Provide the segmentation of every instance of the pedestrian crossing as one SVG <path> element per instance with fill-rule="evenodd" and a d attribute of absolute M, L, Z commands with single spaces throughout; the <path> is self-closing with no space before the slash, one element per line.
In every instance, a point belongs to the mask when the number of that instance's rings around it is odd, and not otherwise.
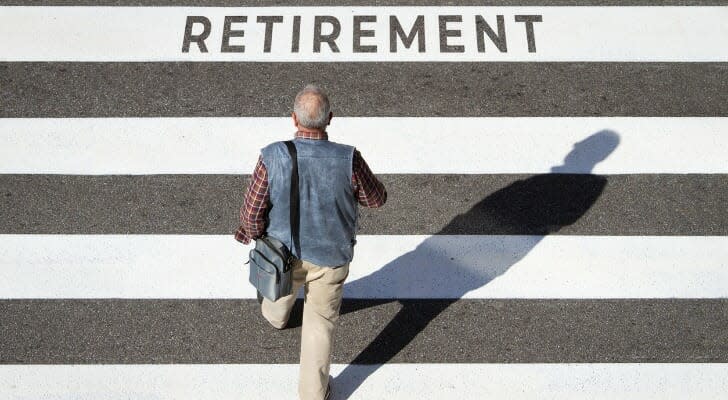
<path fill-rule="evenodd" d="M 451 2 L 424 7 L 408 0 L 280 3 L 219 0 L 34 0 L 26 2 L 0 1 L 0 36 L 6 40 L 0 64 L 0 235 L 0 399 L 162 398 L 295 398 L 301 309 L 296 306 L 289 330 L 275 331 L 262 320 L 244 264 L 249 247 L 232 240 L 242 197 L 260 147 L 294 132 L 289 117 L 293 96 L 307 82 L 317 82 L 330 92 L 334 115 L 329 131 L 332 140 L 355 145 L 388 188 L 389 200 L 384 209 L 364 210 L 333 352 L 334 399 L 547 398 L 721 398 L 728 389 L 728 162 L 728 59 L 725 3 L 711 0 L 590 0 Z M 481 12 L 498 34 L 496 14 L 506 16 L 507 53 L 489 36 L 482 54 L 471 24 L 448 21 L 446 45 L 465 45 L 465 52 L 442 53 L 439 15 L 461 15 L 465 23 Z M 417 15 L 425 15 L 425 48 L 389 52 L 389 15 L 396 15 L 408 30 Z M 340 51 L 312 52 L 312 18 L 318 14 L 336 16 L 341 24 Z M 208 53 L 180 51 L 187 15 L 204 15 L 213 23 Z M 222 22 L 225 15 L 248 15 L 245 35 L 232 39 L 248 52 L 221 53 Z M 351 15 L 375 15 L 374 36 L 354 38 Z M 265 32 L 256 15 L 283 15 L 283 25 L 275 25 L 270 53 L 263 50 Z M 534 27 L 536 52 L 527 50 L 525 25 L 512 19 L 516 15 L 542 15 Z M 302 17 L 300 54 L 291 56 L 289 24 L 297 14 Z M 379 48 L 372 54 L 354 52 L 355 41 Z"/>

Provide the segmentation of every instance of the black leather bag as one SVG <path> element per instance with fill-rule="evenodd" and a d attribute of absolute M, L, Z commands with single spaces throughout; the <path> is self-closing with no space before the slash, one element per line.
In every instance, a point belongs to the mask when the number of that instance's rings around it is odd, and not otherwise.
<path fill-rule="evenodd" d="M 291 252 L 281 240 L 265 235 L 255 240 L 255 247 L 249 252 L 250 271 L 249 280 L 256 288 L 261 295 L 271 301 L 275 301 L 292 293 L 292 269 L 294 258 Z M 299 209 L 299 193 L 297 151 L 292 141 L 285 142 L 292 160 L 290 203 L 291 242 L 300 249 L 300 244 L 298 240 L 300 218 Z"/>

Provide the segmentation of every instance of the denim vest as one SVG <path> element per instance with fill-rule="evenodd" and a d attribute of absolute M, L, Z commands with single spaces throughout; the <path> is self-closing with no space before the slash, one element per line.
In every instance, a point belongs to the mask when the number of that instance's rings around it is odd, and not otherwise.
<path fill-rule="evenodd" d="M 267 170 L 271 205 L 268 214 L 267 234 L 284 242 L 297 258 L 322 266 L 333 267 L 340 266 L 351 261 L 353 257 L 358 213 L 358 205 L 352 185 L 352 164 L 354 147 L 323 140 L 296 138 L 294 142 L 298 155 L 300 226 L 300 250 L 293 247 L 291 240 L 290 219 L 290 179 L 292 163 L 284 142 L 274 142 L 261 150 L 263 161 Z"/>

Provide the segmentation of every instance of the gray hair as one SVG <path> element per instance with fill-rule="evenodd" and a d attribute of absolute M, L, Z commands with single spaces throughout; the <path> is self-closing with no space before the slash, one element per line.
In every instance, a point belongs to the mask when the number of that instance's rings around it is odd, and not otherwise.
<path fill-rule="evenodd" d="M 330 105 L 327 94 L 321 88 L 312 84 L 307 85 L 296 95 L 294 103 L 294 112 L 300 125 L 306 128 L 317 129 L 324 129 L 327 125 L 329 121 Z"/>

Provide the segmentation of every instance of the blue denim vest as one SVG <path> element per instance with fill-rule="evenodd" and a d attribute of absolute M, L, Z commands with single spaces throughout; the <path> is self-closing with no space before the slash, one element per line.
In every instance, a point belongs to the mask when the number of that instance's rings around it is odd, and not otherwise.
<path fill-rule="evenodd" d="M 290 225 L 290 178 L 292 163 L 284 142 L 275 142 L 260 150 L 267 171 L 271 206 L 268 215 L 267 234 L 284 242 L 297 258 L 322 266 L 333 267 L 340 266 L 351 261 L 353 257 L 358 213 L 358 203 L 355 197 L 351 180 L 354 147 L 325 140 L 317 140 L 297 138 L 294 141 L 298 153 L 300 220 L 300 251 L 292 247 Z"/>

